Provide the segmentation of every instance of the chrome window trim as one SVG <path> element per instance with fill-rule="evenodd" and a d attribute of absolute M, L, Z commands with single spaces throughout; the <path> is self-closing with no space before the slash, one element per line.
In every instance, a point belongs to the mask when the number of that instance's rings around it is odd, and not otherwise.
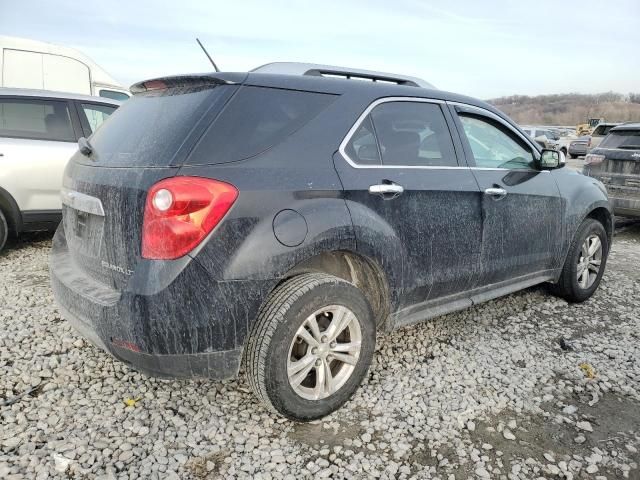
<path fill-rule="evenodd" d="M 373 101 L 361 114 L 347 133 L 339 147 L 339 152 L 348 164 L 354 168 L 359 169 L 411 169 L 434 170 L 448 170 L 469 169 L 469 166 L 432 166 L 410 165 L 377 165 L 359 164 L 352 160 L 346 152 L 346 147 L 349 142 L 355 133 L 372 110 L 380 104 L 392 102 L 410 102 L 427 103 L 443 105 L 447 103 L 442 100 L 419 97 L 385 97 Z"/>
<path fill-rule="evenodd" d="M 531 141 L 514 129 L 510 124 L 500 117 L 492 112 L 481 107 L 460 102 L 448 102 L 443 100 L 420 97 L 385 97 L 373 101 L 363 112 L 358 118 L 349 130 L 340 145 L 338 150 L 341 155 L 350 166 L 357 169 L 407 169 L 430 170 L 466 170 L 489 171 L 521 171 L 542 172 L 546 171 L 527 168 L 515 169 L 493 167 L 445 166 L 396 165 L 375 165 L 359 164 L 352 160 L 346 152 L 346 146 L 362 123 L 372 110 L 380 104 L 391 102 L 412 102 L 429 103 L 443 105 L 458 105 L 478 110 L 482 114 L 496 120 L 515 133 L 521 138 L 537 153 L 537 149 L 531 144 Z"/>

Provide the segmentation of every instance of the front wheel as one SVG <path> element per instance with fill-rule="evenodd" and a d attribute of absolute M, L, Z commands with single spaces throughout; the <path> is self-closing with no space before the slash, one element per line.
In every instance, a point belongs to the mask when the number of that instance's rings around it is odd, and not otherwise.
<path fill-rule="evenodd" d="M 253 327 L 246 347 L 245 364 L 248 381 L 255 394 L 270 409 L 288 418 L 299 421 L 308 421 L 323 417 L 342 406 L 355 392 L 365 376 L 370 365 L 375 347 L 375 324 L 370 305 L 361 291 L 352 284 L 333 276 L 319 273 L 312 273 L 296 276 L 277 287 L 270 295 Z"/>
<path fill-rule="evenodd" d="M 603 225 L 595 219 L 586 219 L 578 229 L 568 253 L 559 281 L 553 288 L 554 293 L 572 302 L 582 302 L 590 298 L 598 287 L 604 271 L 609 250 L 608 238 Z"/>

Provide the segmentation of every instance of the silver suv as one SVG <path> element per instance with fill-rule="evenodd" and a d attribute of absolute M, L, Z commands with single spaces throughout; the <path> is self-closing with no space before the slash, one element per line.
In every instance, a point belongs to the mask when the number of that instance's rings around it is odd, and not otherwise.
<path fill-rule="evenodd" d="M 18 235 L 23 232 L 54 229 L 61 219 L 61 206 L 60 193 L 63 172 L 67 162 L 78 148 L 77 143 L 80 137 L 89 137 L 122 102 L 104 98 L 40 90 L 10 89 L 0 88 L 0 250 L 3 248 L 9 235 Z"/>

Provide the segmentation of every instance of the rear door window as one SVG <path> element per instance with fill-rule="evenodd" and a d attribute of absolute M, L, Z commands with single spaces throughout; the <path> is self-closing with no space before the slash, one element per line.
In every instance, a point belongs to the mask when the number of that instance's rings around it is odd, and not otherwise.
<path fill-rule="evenodd" d="M 601 143 L 600 147 L 607 148 L 618 148 L 625 149 L 640 150 L 640 130 L 618 130 L 610 133 Z"/>
<path fill-rule="evenodd" d="M 395 166 L 457 166 L 458 164 L 450 132 L 439 104 L 423 102 L 403 101 L 389 101 L 376 106 L 364 120 L 349 141 L 345 150 L 352 161 L 359 164 L 381 164 Z"/>
<path fill-rule="evenodd" d="M 84 127 L 90 129 L 86 133 L 90 135 L 97 130 L 108 117 L 117 109 L 113 106 L 89 103 L 81 103 L 81 119 Z"/>
<path fill-rule="evenodd" d="M 60 100 L 20 99 L 0 98 L 0 136 L 30 139 L 58 141 L 72 142 L 76 140 L 70 117 L 68 102 Z"/>
<path fill-rule="evenodd" d="M 388 165 L 411 166 L 458 166 L 451 136 L 443 114 L 439 104 L 433 103 L 401 101 L 403 102 L 387 102 L 378 106 L 370 113 L 380 146 L 383 164 Z"/>
<path fill-rule="evenodd" d="M 208 157 L 207 163 L 223 163 L 241 160 L 255 156 L 280 143 L 303 126 L 331 103 L 336 97 L 330 94 L 261 87 L 245 86 L 231 99 L 200 141 L 198 149 L 207 153 Z"/>

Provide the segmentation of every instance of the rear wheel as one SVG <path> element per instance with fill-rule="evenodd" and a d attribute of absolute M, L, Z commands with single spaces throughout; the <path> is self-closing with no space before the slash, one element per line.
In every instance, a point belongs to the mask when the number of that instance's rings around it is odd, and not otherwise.
<path fill-rule="evenodd" d="M 5 216 L 4 215 L 2 211 L 0 209 L 0 250 L 1 252 L 6 243 L 8 236 L 8 227 Z"/>
<path fill-rule="evenodd" d="M 609 249 L 608 239 L 605 229 L 601 223 L 593 219 L 586 219 L 579 228 L 575 236 L 566 259 L 561 276 L 557 284 L 553 286 L 554 293 L 572 302 L 581 302 L 590 298 L 598 287 L 604 272 Z"/>
<path fill-rule="evenodd" d="M 572 159 L 576 159 L 577 157 L 577 155 L 571 154 L 569 154 L 570 158 Z"/>
<path fill-rule="evenodd" d="M 323 417 L 337 409 L 347 401 L 359 387 L 370 365 L 375 347 L 375 325 L 370 305 L 361 291 L 353 285 L 339 278 L 325 274 L 313 273 L 294 277 L 275 289 L 263 307 L 253 328 L 246 348 L 245 363 L 249 384 L 260 400 L 277 413 L 294 420 L 307 421 Z"/>

